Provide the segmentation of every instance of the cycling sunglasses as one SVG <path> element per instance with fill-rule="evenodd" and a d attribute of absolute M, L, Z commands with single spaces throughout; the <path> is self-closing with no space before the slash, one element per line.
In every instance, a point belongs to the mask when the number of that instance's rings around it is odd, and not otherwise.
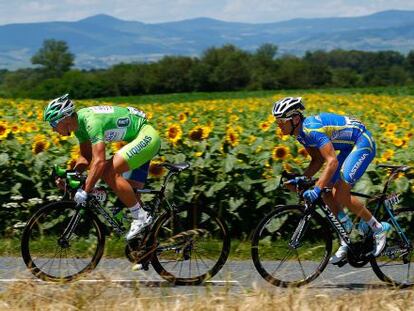
<path fill-rule="evenodd" d="M 276 119 L 276 123 L 281 124 L 283 124 L 293 119 L 291 118 L 293 117 L 288 117 L 290 118 L 274 118 Z"/>
<path fill-rule="evenodd" d="M 67 117 L 66 115 L 65 117 L 52 121 L 49 122 L 50 126 L 54 129 L 56 129 L 56 128 L 58 124 L 59 123 Z"/>

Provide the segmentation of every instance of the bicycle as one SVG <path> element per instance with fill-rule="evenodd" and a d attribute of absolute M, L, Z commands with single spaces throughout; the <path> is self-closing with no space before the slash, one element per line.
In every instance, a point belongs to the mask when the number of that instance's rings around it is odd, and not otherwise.
<path fill-rule="evenodd" d="M 190 167 L 189 163 L 172 164 L 163 162 L 161 165 L 168 170 L 160 189 L 136 189 L 138 193 L 155 195 L 146 206 L 152 207 L 148 211 L 153 216 L 154 222 L 149 226 L 136 238 L 126 244 L 125 255 L 132 262 L 147 270 L 150 263 L 161 277 L 176 285 L 198 285 L 217 274 L 228 258 L 230 247 L 230 240 L 226 223 L 210 208 L 193 206 L 176 207 L 165 195 L 167 185 L 171 177 Z M 103 255 L 106 236 L 113 230 L 117 236 L 125 236 L 126 230 L 123 224 L 125 217 L 122 211 L 114 210 L 114 213 L 108 212 L 103 206 L 107 197 L 106 188 L 95 188 L 91 196 L 85 205 L 77 205 L 74 201 L 66 200 L 53 202 L 39 209 L 29 220 L 24 229 L 21 242 L 22 257 L 26 265 L 35 276 L 46 281 L 67 282 L 72 281 L 95 269 Z M 87 177 L 62 169 L 55 169 L 54 174 L 65 179 L 65 196 L 70 197 L 84 182 Z"/>
<path fill-rule="evenodd" d="M 394 208 L 399 201 L 399 194 L 388 192 L 391 181 L 399 175 L 411 169 L 409 166 L 379 165 L 378 168 L 389 168 L 391 172 L 384 185 L 383 191 L 379 195 L 373 196 L 355 192 L 350 194 L 369 199 L 371 203 L 377 203 L 372 215 L 383 221 L 391 223 L 391 229 L 387 235 L 387 243 L 385 248 L 379 256 L 375 258 L 371 255 L 373 248 L 373 242 L 372 231 L 365 222 L 360 221 L 358 225 L 361 237 L 351 240 L 349 234 L 320 197 L 313 205 L 303 200 L 303 192 L 315 184 L 315 180 L 306 180 L 298 183 L 296 187 L 299 199 L 299 205 L 280 205 L 261 220 L 254 233 L 252 240 L 251 253 L 254 264 L 260 275 L 271 284 L 282 287 L 298 287 L 313 281 L 322 273 L 331 258 L 333 234 L 343 239 L 349 247 L 346 260 L 338 266 L 348 263 L 353 267 L 360 268 L 370 262 L 372 269 L 380 280 L 397 287 L 406 287 L 414 285 L 414 271 L 411 267 L 413 250 L 414 232 L 414 206 Z M 286 181 L 296 176 L 283 171 L 279 187 Z M 332 190 L 328 188 L 323 188 L 324 193 Z"/>

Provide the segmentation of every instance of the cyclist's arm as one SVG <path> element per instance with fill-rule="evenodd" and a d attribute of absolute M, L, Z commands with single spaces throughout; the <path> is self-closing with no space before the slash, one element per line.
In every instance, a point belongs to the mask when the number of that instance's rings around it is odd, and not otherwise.
<path fill-rule="evenodd" d="M 88 167 L 91 162 L 92 158 L 92 146 L 90 141 L 85 141 L 79 145 L 80 147 L 80 155 L 76 161 L 76 163 L 73 169 L 79 172 L 84 172 Z"/>
<path fill-rule="evenodd" d="M 338 166 L 338 162 L 336 154 L 333 146 L 331 142 L 328 142 L 319 149 L 321 155 L 326 162 L 327 163 L 320 177 L 316 183 L 316 187 L 317 186 L 321 189 L 327 186 L 333 177 Z"/>
<path fill-rule="evenodd" d="M 106 162 L 105 157 L 105 142 L 99 142 L 91 146 L 92 154 L 92 161 L 89 173 L 87 179 L 85 183 L 84 190 L 89 193 L 93 188 L 96 183 L 102 176 L 104 171 Z"/>
<path fill-rule="evenodd" d="M 323 165 L 324 161 L 324 159 L 321 154 L 321 153 L 318 148 L 314 147 L 305 147 L 306 150 L 311 157 L 311 161 L 307 169 L 306 168 L 303 175 L 309 177 L 309 178 L 315 175 L 320 169 Z"/>

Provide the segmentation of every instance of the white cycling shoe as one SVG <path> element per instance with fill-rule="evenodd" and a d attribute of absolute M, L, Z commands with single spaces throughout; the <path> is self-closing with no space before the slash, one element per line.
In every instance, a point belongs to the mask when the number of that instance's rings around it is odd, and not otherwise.
<path fill-rule="evenodd" d="M 152 223 L 153 218 L 149 215 L 146 218 L 142 219 L 135 219 L 131 222 L 131 226 L 129 231 L 126 235 L 126 239 L 129 240 L 133 239 L 136 235 L 137 235 L 146 227 Z"/>
<path fill-rule="evenodd" d="M 386 243 L 386 235 L 387 233 L 391 228 L 390 224 L 386 222 L 381 222 L 382 227 L 382 231 L 374 232 L 373 238 L 374 236 L 374 249 L 372 253 L 373 257 L 378 257 L 385 247 Z"/>
<path fill-rule="evenodd" d="M 346 260 L 346 258 L 348 250 L 348 246 L 346 245 L 341 245 L 334 255 L 330 258 L 329 262 L 334 265 L 337 265 L 345 260 Z"/>

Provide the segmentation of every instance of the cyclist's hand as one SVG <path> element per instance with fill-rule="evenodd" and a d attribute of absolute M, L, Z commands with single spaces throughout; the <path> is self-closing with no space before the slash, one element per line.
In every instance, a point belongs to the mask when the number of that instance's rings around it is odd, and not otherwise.
<path fill-rule="evenodd" d="M 321 189 L 318 187 L 316 186 L 312 188 L 305 191 L 303 195 L 304 199 L 311 202 L 312 203 L 316 201 L 319 197 L 321 193 Z"/>
<path fill-rule="evenodd" d="M 65 190 L 65 185 L 66 185 L 65 181 L 61 178 L 59 177 L 55 179 L 55 183 L 57 187 L 61 190 Z"/>
<path fill-rule="evenodd" d="M 78 204 L 83 204 L 87 201 L 88 197 L 88 193 L 82 189 L 78 189 L 74 197 L 74 201 Z"/>

